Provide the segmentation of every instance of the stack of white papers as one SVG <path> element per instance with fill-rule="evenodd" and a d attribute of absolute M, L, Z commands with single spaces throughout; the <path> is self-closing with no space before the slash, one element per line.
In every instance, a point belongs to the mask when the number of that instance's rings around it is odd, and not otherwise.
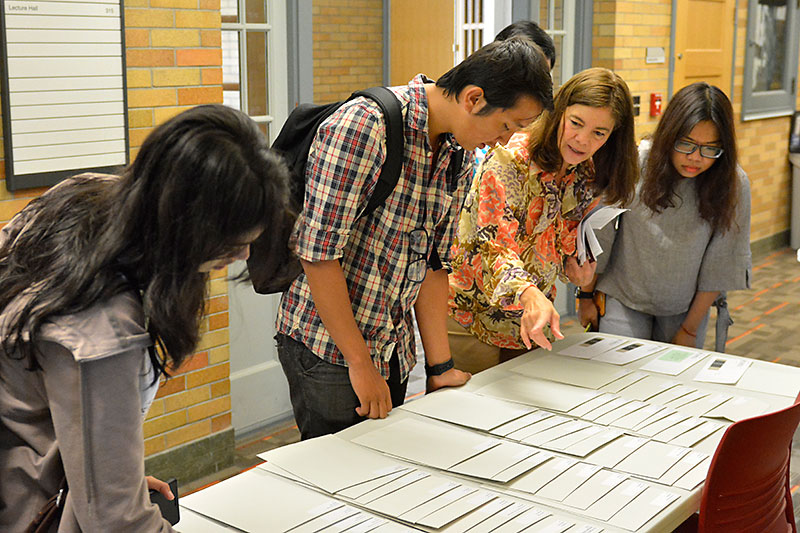
<path fill-rule="evenodd" d="M 578 225 L 577 232 L 577 258 L 580 264 L 588 260 L 595 260 L 603 251 L 594 231 L 600 229 L 626 211 L 627 209 L 599 205 L 587 213 Z"/>
<path fill-rule="evenodd" d="M 445 388 L 400 406 L 401 409 L 448 422 L 484 431 L 490 430 L 535 411 L 535 409 L 527 406 L 467 392 L 451 388 Z"/>
<path fill-rule="evenodd" d="M 705 352 L 687 349 L 671 348 L 640 368 L 644 370 L 671 375 L 678 375 L 705 358 L 708 354 Z"/>
<path fill-rule="evenodd" d="M 726 384 L 736 384 L 743 375 L 752 362 L 751 360 L 718 356 L 713 356 L 697 374 L 694 378 L 695 381 Z"/>
<path fill-rule="evenodd" d="M 543 355 L 511 369 L 515 372 L 529 377 L 547 380 L 595 390 L 622 377 L 631 372 L 626 370 L 612 367 L 606 364 L 593 361 L 560 357 L 556 355 Z"/>
<path fill-rule="evenodd" d="M 666 348 L 662 345 L 636 340 L 638 341 L 626 342 L 619 346 L 615 347 L 592 358 L 591 360 L 605 362 L 617 365 L 624 365 L 648 356 Z"/>

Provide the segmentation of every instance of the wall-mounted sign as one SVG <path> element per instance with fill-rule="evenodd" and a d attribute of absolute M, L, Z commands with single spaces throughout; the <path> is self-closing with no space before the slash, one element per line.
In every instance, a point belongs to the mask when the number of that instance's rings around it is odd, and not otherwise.
<path fill-rule="evenodd" d="M 66 177 L 85 171 L 113 172 L 128 163 L 128 130 L 127 125 L 123 9 L 121 0 L 95 0 L 88 2 L 77 0 L 1 0 L 0 18 L 3 132 L 5 151 L 6 186 L 10 190 L 51 185 Z"/>

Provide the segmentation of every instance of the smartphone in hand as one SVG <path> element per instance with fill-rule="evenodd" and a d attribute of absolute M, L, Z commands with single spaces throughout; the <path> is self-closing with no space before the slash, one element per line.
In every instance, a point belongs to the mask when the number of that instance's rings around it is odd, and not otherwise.
<path fill-rule="evenodd" d="M 178 500 L 178 487 L 176 478 L 173 478 L 167 481 L 167 482 L 174 496 L 174 500 L 169 500 L 161 493 L 156 490 L 152 489 L 149 492 L 151 502 L 156 504 L 160 509 L 162 516 L 174 526 L 180 519 Z"/>

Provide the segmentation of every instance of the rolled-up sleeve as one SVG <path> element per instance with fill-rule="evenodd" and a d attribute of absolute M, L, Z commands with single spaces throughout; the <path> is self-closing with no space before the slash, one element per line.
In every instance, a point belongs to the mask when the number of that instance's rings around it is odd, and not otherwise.
<path fill-rule="evenodd" d="M 306 185 L 303 211 L 296 224 L 294 232 L 295 252 L 301 259 L 312 262 L 341 258 L 352 228 L 374 188 L 385 157 L 385 125 L 380 111 L 357 102 L 339 109 L 320 126 L 310 151 L 306 171 Z"/>
<path fill-rule="evenodd" d="M 750 190 L 749 181 L 741 168 L 739 172 L 740 196 L 733 225 L 727 232 L 715 234 L 706 249 L 698 278 L 698 291 L 727 291 L 751 288 L 751 272 L 752 274 L 750 243 Z"/>

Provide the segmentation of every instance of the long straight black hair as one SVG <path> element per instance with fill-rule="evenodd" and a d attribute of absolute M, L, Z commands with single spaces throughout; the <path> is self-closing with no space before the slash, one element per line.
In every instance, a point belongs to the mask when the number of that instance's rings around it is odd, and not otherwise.
<path fill-rule="evenodd" d="M 697 192 L 699 214 L 703 220 L 707 221 L 715 232 L 724 232 L 732 226 L 739 197 L 739 184 L 737 174 L 737 150 L 732 106 L 728 98 L 720 89 L 705 82 L 696 82 L 681 89 L 674 95 L 660 120 L 652 138 L 652 144 L 644 170 L 641 197 L 643 203 L 653 212 L 660 212 L 675 205 L 674 189 L 679 180 L 683 179 L 674 167 L 671 158 L 676 141 L 688 135 L 699 122 L 710 120 L 716 127 L 723 152 L 710 168 L 694 179 Z"/>
<path fill-rule="evenodd" d="M 37 368 L 34 344 L 42 324 L 50 316 L 74 313 L 132 287 L 141 293 L 149 333 L 174 369 L 196 347 L 209 274 L 198 271 L 202 264 L 233 252 L 244 235 L 262 227 L 267 233 L 291 216 L 288 210 L 288 172 L 281 158 L 268 151 L 266 141 L 256 125 L 244 113 L 219 105 L 193 107 L 156 128 L 144 142 L 133 164 L 119 177 L 80 176 L 63 182 L 32 202 L 4 228 L 0 254 L 0 309 L 7 316 L 1 326 L 3 348 L 10 357 L 28 358 L 30 368 Z M 276 248 L 287 244 L 274 242 Z"/>

